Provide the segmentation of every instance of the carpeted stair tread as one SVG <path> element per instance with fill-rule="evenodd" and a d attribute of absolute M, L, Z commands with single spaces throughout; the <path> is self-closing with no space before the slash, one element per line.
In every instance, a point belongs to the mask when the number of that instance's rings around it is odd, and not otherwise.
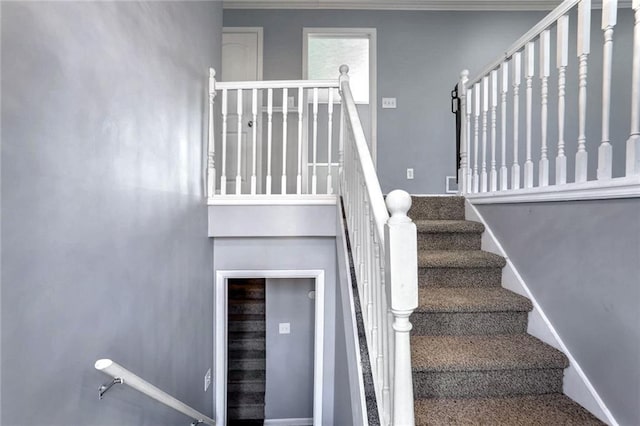
<path fill-rule="evenodd" d="M 265 336 L 264 332 L 260 331 L 239 331 L 235 332 L 228 332 L 228 341 L 234 341 L 251 340 L 260 339 L 264 340 Z"/>
<path fill-rule="evenodd" d="M 412 205 L 407 215 L 414 220 L 424 219 L 431 220 L 447 219 L 452 220 L 463 220 L 465 213 L 464 202 L 464 197 L 454 196 L 412 196 Z"/>
<path fill-rule="evenodd" d="M 266 374 L 265 369 L 243 370 L 236 370 L 230 369 L 228 372 L 228 383 L 251 382 L 265 382 L 266 378 Z"/>
<path fill-rule="evenodd" d="M 478 222 L 463 220 L 415 220 L 414 222 L 416 225 L 418 233 L 480 233 L 484 232 L 484 225 Z"/>
<path fill-rule="evenodd" d="M 418 254 L 418 268 L 502 268 L 506 265 L 506 261 L 503 257 L 489 252 L 478 250 L 421 250 Z"/>
<path fill-rule="evenodd" d="M 416 425 L 422 426 L 487 425 L 554 426 L 560 425 L 573 426 L 588 426 L 604 424 L 575 402 L 563 394 L 544 394 L 519 396 L 484 398 L 439 398 L 419 399 L 415 401 Z"/>
<path fill-rule="evenodd" d="M 561 352 L 532 336 L 523 334 L 503 335 L 485 336 L 481 335 L 467 336 L 415 336 L 411 337 L 412 364 L 414 371 L 467 371 L 490 370 L 565 368 L 569 365 L 566 356 Z"/>
<path fill-rule="evenodd" d="M 419 290 L 419 306 L 415 312 L 493 312 L 497 311 L 501 312 L 512 311 L 532 311 L 532 304 L 528 299 L 502 287 L 444 287 L 440 288 L 436 287 L 421 287 Z"/>
<path fill-rule="evenodd" d="M 265 409 L 264 404 L 244 404 L 241 406 L 229 406 L 227 411 L 229 424 L 231 424 L 237 420 L 256 419 L 264 419 L 265 413 Z"/>
<path fill-rule="evenodd" d="M 227 402 L 229 406 L 253 405 L 256 404 L 264 404 L 264 392 L 227 392 Z"/>

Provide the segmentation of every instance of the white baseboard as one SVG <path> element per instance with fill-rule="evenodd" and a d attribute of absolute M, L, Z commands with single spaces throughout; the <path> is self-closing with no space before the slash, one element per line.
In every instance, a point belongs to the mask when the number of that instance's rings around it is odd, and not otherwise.
<path fill-rule="evenodd" d="M 485 231 L 482 236 L 482 250 L 497 254 L 504 257 L 507 263 L 503 270 L 502 281 L 503 287 L 530 299 L 533 305 L 533 309 L 529 315 L 528 328 L 527 332 L 564 353 L 569 360 L 570 366 L 565 370 L 563 388 L 565 394 L 580 404 L 601 420 L 612 426 L 618 426 L 617 422 L 581 368 L 564 343 L 508 256 L 500 243 L 474 205 L 467 199 L 465 203 L 465 215 L 467 219 L 482 223 L 485 227 Z"/>
<path fill-rule="evenodd" d="M 281 426 L 309 426 L 313 425 L 313 418 L 284 418 L 282 419 L 264 419 L 264 425 Z"/>

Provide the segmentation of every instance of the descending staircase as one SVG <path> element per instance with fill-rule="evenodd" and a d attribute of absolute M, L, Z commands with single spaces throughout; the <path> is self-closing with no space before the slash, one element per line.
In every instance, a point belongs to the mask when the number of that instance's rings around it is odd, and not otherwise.
<path fill-rule="evenodd" d="M 483 224 L 464 220 L 464 197 L 414 197 L 409 215 L 417 225 L 418 233 L 419 306 L 412 316 L 413 329 L 411 338 L 416 424 L 433 425 L 481 424 L 486 425 L 593 425 L 602 423 L 587 411 L 562 393 L 563 371 L 569 364 L 564 354 L 526 333 L 528 312 L 533 308 L 528 299 L 501 287 L 502 268 L 506 265 L 505 258 L 480 250 Z"/>
<path fill-rule="evenodd" d="M 265 342 L 265 280 L 260 279 L 229 280 L 228 291 L 228 350 L 227 421 L 227 425 L 262 425 L 264 420 L 266 351 Z"/>

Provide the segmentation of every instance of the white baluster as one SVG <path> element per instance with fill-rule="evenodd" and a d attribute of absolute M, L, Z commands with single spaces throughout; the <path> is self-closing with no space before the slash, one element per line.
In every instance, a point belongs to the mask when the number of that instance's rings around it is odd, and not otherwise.
<path fill-rule="evenodd" d="M 458 95 L 460 99 L 460 112 L 461 116 L 460 139 L 460 167 L 458 173 L 458 182 L 460 186 L 460 191 L 462 195 L 468 192 L 467 181 L 468 156 L 467 139 L 468 141 L 467 132 L 467 113 L 468 105 L 467 107 L 466 85 L 468 81 L 469 71 L 467 70 L 463 70 L 460 75 L 460 79 L 458 85 Z"/>
<path fill-rule="evenodd" d="M 237 165 L 235 185 L 235 193 L 239 195 L 241 192 L 241 171 L 242 149 L 242 130 L 243 108 L 243 90 L 238 88 L 237 93 L 237 159 Z"/>
<path fill-rule="evenodd" d="M 473 192 L 478 194 L 479 190 L 479 184 L 478 163 L 479 141 L 479 122 L 481 97 L 480 96 L 480 84 L 476 83 L 474 87 L 475 105 L 474 118 L 475 116 L 474 122 L 475 126 L 474 127 L 474 159 L 473 182 Z"/>
<path fill-rule="evenodd" d="M 282 165 L 281 188 L 281 194 L 287 194 L 287 135 L 288 125 L 287 121 L 288 117 L 288 89 L 283 87 L 282 96 L 283 127 L 282 129 L 283 137 L 282 141 L 283 145 L 282 154 Z"/>
<path fill-rule="evenodd" d="M 539 186 L 549 186 L 549 167 L 547 142 L 548 116 L 548 80 L 550 73 L 550 30 L 546 29 L 540 34 L 540 68 L 541 90 L 541 157 L 539 161 L 539 179 L 538 177 Z"/>
<path fill-rule="evenodd" d="M 394 319 L 395 343 L 393 402 L 393 425 L 415 425 L 411 363 L 410 334 L 412 326 L 408 318 L 418 305 L 417 252 L 416 226 L 406 214 L 411 206 L 411 197 L 406 192 L 397 190 L 389 193 L 386 199 L 386 203 L 391 216 L 385 226 L 386 280 L 389 286 L 387 290 Z"/>
<path fill-rule="evenodd" d="M 313 91 L 313 148 L 312 183 L 312 194 L 316 195 L 317 189 L 317 147 L 318 107 L 318 88 L 314 88 Z"/>
<path fill-rule="evenodd" d="M 481 186 L 481 192 L 487 192 L 487 121 L 487 117 L 489 106 L 489 77 L 485 76 L 482 81 L 483 82 L 482 99 L 482 155 L 481 153 L 482 158 L 481 179 L 480 178 Z"/>
<path fill-rule="evenodd" d="M 228 100 L 228 96 L 227 89 L 222 89 L 222 106 L 221 104 L 222 111 L 222 165 L 221 182 L 221 186 L 220 190 L 222 195 L 226 194 L 227 181 L 226 172 L 226 168 L 227 158 L 226 154 L 227 144 L 227 120 Z"/>
<path fill-rule="evenodd" d="M 634 31 L 633 54 L 632 82 L 631 99 L 631 129 L 630 136 L 626 144 L 626 176 L 640 175 L 640 0 L 633 0 L 632 7 L 634 11 Z"/>
<path fill-rule="evenodd" d="M 590 31 L 591 9 L 591 0 L 581 0 L 578 7 L 578 24 L 577 47 L 577 53 L 579 60 L 579 96 L 578 105 L 579 109 L 578 114 L 579 125 L 578 134 L 578 150 L 576 154 L 575 179 L 576 182 L 587 182 L 588 155 L 586 148 L 586 120 L 587 98 L 587 61 L 590 50 Z"/>
<path fill-rule="evenodd" d="M 509 84 L 509 80 L 508 76 L 509 70 L 508 62 L 506 60 L 502 65 L 502 76 L 501 99 L 501 164 L 499 178 L 500 176 L 500 190 L 503 191 L 508 189 L 508 172 L 506 160 L 506 156 L 507 126 L 506 128 L 507 120 L 507 96 Z"/>
<path fill-rule="evenodd" d="M 272 186 L 271 165 L 272 161 L 272 126 L 273 104 L 273 89 L 269 87 L 268 91 L 267 102 L 267 116 L 268 120 L 267 137 L 267 164 L 266 187 L 266 194 L 269 195 L 271 194 Z"/>
<path fill-rule="evenodd" d="M 253 139 L 252 152 L 252 165 L 251 188 L 251 194 L 254 195 L 256 194 L 256 188 L 257 182 L 256 178 L 257 164 L 257 90 L 255 87 L 252 91 L 252 135 Z"/>
<path fill-rule="evenodd" d="M 518 152 L 519 144 L 519 89 L 521 81 L 521 52 L 516 52 L 513 57 L 513 66 L 514 71 L 513 78 L 513 97 L 514 101 L 513 112 L 514 116 L 513 121 L 513 153 L 512 176 L 512 189 L 520 189 L 520 169 Z"/>
<path fill-rule="evenodd" d="M 598 152 L 598 160 L 597 177 L 599 180 L 604 179 L 610 179 L 612 176 L 612 147 L 610 141 L 610 120 L 611 98 L 612 65 L 613 53 L 613 34 L 617 19 L 617 0 L 603 0 L 602 11 L 602 29 L 604 33 L 603 60 L 603 78 L 602 99 L 603 103 L 602 114 L 602 140 Z"/>
<path fill-rule="evenodd" d="M 558 79 L 558 149 L 556 161 L 556 184 L 566 184 L 567 168 L 567 159 L 565 155 L 565 142 L 564 138 L 565 120 L 565 99 L 566 77 L 566 68 L 568 64 L 568 48 L 569 26 L 569 16 L 565 15 L 560 17 L 557 23 L 557 57 Z"/>
<path fill-rule="evenodd" d="M 300 87 L 298 89 L 298 170 L 296 184 L 296 192 L 299 196 L 302 192 L 302 162 L 303 132 L 303 109 L 304 105 L 303 92 L 304 88 Z"/>
<path fill-rule="evenodd" d="M 213 197 L 215 194 L 215 181 L 216 177 L 215 160 L 215 142 L 214 119 L 214 102 L 216 94 L 215 79 L 215 70 L 211 67 L 209 70 L 209 107 L 208 138 L 207 174 L 207 193 L 208 197 Z"/>
<path fill-rule="evenodd" d="M 340 125 L 339 150 L 338 154 L 339 166 L 338 174 L 340 177 L 343 173 L 344 165 L 343 150 L 344 152 L 344 132 L 346 131 L 345 120 L 345 104 L 343 100 L 341 101 L 340 116 Z M 344 64 L 339 67 L 340 76 L 339 77 L 339 91 L 342 96 L 342 86 L 344 82 L 349 82 L 349 77 L 348 75 L 349 67 Z"/>
<path fill-rule="evenodd" d="M 473 190 L 473 169 L 471 160 L 472 144 L 472 134 L 471 130 L 472 126 L 472 119 L 471 119 L 473 108 L 473 87 L 467 88 L 465 84 L 465 95 L 466 131 L 466 138 L 465 140 L 467 163 L 465 178 L 466 186 L 466 193 L 471 193 Z"/>
<path fill-rule="evenodd" d="M 524 168 L 524 187 L 529 188 L 533 187 L 533 165 L 531 148 L 532 142 L 532 80 L 535 73 L 535 61 L 534 42 L 528 42 L 525 48 L 525 69 L 526 91 L 526 110 L 525 114 L 526 128 L 526 158 Z"/>
<path fill-rule="evenodd" d="M 333 131 L 332 126 L 334 106 L 333 103 L 334 89 L 329 87 L 328 92 L 328 126 L 327 159 L 327 181 L 326 185 L 327 189 L 327 194 L 333 194 L 332 173 L 332 136 Z"/>
<path fill-rule="evenodd" d="M 497 118 L 496 114 L 498 101 L 498 71 L 494 69 L 491 73 L 491 156 L 490 179 L 490 191 L 493 192 L 497 191 L 497 181 L 496 158 L 496 124 Z"/>

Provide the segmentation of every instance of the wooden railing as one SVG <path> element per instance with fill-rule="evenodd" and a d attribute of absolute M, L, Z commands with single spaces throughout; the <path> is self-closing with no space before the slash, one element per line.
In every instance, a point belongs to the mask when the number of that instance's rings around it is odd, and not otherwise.
<path fill-rule="evenodd" d="M 602 0 L 603 57 L 601 85 L 587 86 L 588 62 L 591 46 L 591 0 L 566 0 L 516 42 L 502 55 L 473 78 L 469 78 L 469 71 L 463 71 L 459 83 L 462 114 L 462 138 L 459 173 L 460 191 L 471 198 L 483 197 L 567 192 L 608 188 L 614 188 L 613 192 L 601 191 L 599 195 L 605 199 L 607 194 L 618 196 L 638 196 L 640 184 L 640 0 L 633 0 L 631 8 L 635 15 L 633 51 L 618 52 L 626 57 L 633 56 L 631 81 L 613 81 L 612 74 L 613 53 L 613 35 L 617 20 L 618 7 L 617 0 Z M 631 101 L 630 118 L 630 134 L 625 146 L 623 141 L 612 142 L 610 138 L 612 83 L 630 89 Z M 567 77 L 570 53 L 570 14 L 577 7 L 577 45 L 575 53 L 578 59 L 577 80 L 577 111 L 567 111 Z M 589 168 L 586 131 L 587 125 L 587 107 L 601 109 L 601 137 L 597 153 L 597 171 Z M 613 176 L 613 150 L 624 150 L 626 160 L 624 176 Z M 549 105 L 552 101 L 557 114 L 557 130 L 549 130 Z M 567 124 L 578 126 L 576 142 L 566 140 Z M 591 89 L 601 91 L 601 105 L 586 101 Z M 538 77 L 540 93 L 535 98 L 541 103 L 534 105 L 534 81 Z M 551 66 L 557 67 L 557 84 L 550 84 Z M 555 160 L 550 158 L 549 149 L 552 143 L 556 144 Z M 524 117 L 520 117 L 522 97 L 524 97 Z M 573 176 L 568 176 L 568 161 L 574 170 Z M 554 177 L 550 174 L 551 162 L 555 164 Z M 539 146 L 539 152 L 533 153 L 533 143 Z M 539 121 L 534 113 L 534 107 L 539 109 Z M 524 150 L 524 163 L 521 171 L 521 154 Z M 550 43 L 555 34 L 555 47 Z M 512 133 L 507 130 L 508 122 L 512 128 Z M 555 49 L 555 62 L 551 55 Z M 570 152 L 576 153 L 572 161 Z"/>
<path fill-rule="evenodd" d="M 398 190 L 388 193 L 385 203 L 373 162 L 349 86 L 348 67 L 343 65 L 340 69 L 341 111 L 341 145 L 345 153 L 340 162 L 340 190 L 344 204 L 368 349 L 380 419 L 382 425 L 414 425 L 413 391 L 409 334 L 412 327 L 408 318 L 418 305 L 417 266 L 417 241 L 416 226 L 407 215 L 412 199 L 406 192 Z"/>

